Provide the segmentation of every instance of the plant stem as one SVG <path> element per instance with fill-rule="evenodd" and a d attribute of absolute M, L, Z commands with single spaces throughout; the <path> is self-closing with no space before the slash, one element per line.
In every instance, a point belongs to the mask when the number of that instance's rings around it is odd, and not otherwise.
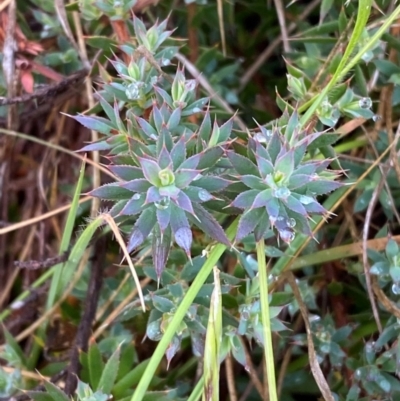
<path fill-rule="evenodd" d="M 209 275 L 223 253 L 226 249 L 226 246 L 222 244 L 217 244 L 210 252 L 208 257 L 189 289 L 181 303 L 177 309 L 173 318 L 169 324 L 152 357 L 142 376 L 140 381 L 130 401 L 142 401 L 149 385 L 170 343 L 178 329 L 188 310 Z M 236 218 L 226 231 L 226 236 L 232 241 L 236 233 L 239 218 Z"/>
<path fill-rule="evenodd" d="M 258 265 L 259 277 L 260 293 L 261 313 L 263 329 L 264 347 L 265 362 L 266 366 L 265 367 L 267 375 L 269 396 L 269 401 L 278 401 L 276 386 L 275 371 L 272 340 L 272 334 L 270 322 L 269 307 L 269 303 L 268 282 L 265 249 L 264 238 L 256 243 Z"/>

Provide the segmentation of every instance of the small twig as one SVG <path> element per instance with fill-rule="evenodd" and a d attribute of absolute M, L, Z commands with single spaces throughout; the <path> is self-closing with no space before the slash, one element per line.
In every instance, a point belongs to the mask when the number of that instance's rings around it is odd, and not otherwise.
<path fill-rule="evenodd" d="M 291 50 L 289 43 L 288 32 L 287 30 L 285 16 L 284 7 L 282 3 L 282 0 L 274 0 L 277 15 L 281 32 L 283 47 L 285 53 L 289 53 Z"/>
<path fill-rule="evenodd" d="M 36 260 L 24 261 L 14 261 L 14 266 L 18 267 L 19 268 L 32 270 L 41 269 L 47 269 L 58 264 L 63 263 L 68 259 L 68 252 L 63 253 L 63 254 L 40 261 Z"/>
<path fill-rule="evenodd" d="M 235 383 L 234 371 L 232 355 L 230 354 L 229 353 L 225 361 L 226 373 L 227 381 L 229 396 L 230 401 L 236 401 L 238 400 Z"/>

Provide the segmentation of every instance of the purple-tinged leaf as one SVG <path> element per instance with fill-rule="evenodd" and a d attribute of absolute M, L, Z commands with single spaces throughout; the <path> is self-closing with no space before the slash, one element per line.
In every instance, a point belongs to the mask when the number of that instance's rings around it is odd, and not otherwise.
<path fill-rule="evenodd" d="M 308 183 L 312 180 L 312 176 L 304 174 L 298 174 L 296 173 L 291 176 L 288 183 L 288 189 L 293 190 L 302 186 Z"/>
<path fill-rule="evenodd" d="M 153 185 L 157 187 L 161 187 L 161 181 L 159 177 L 159 174 L 161 170 L 157 163 L 154 161 L 150 159 L 141 157 L 138 157 L 138 160 L 143 170 L 143 173 L 146 179 Z"/>
<path fill-rule="evenodd" d="M 250 149 L 255 149 L 255 155 L 256 155 L 265 159 L 272 163 L 271 158 L 267 150 L 261 143 L 257 142 L 256 142 L 251 138 L 249 138 L 248 149 L 248 153 Z M 254 147 L 253 145 L 254 143 Z"/>
<path fill-rule="evenodd" d="M 179 167 L 179 169 L 196 169 L 200 161 L 201 155 L 202 154 L 195 154 L 184 161 Z"/>
<path fill-rule="evenodd" d="M 189 116 L 193 114 L 200 113 L 204 108 L 209 101 L 209 98 L 202 98 L 200 99 L 195 101 L 189 105 L 184 108 L 182 112 L 182 117 L 184 117 Z"/>
<path fill-rule="evenodd" d="M 112 130 L 117 128 L 108 120 L 102 117 L 94 116 L 76 115 L 78 116 L 70 116 L 73 118 L 85 127 L 89 129 L 93 130 L 106 135 L 110 135 L 111 130 Z"/>
<path fill-rule="evenodd" d="M 294 175 L 305 175 L 312 176 L 316 171 L 317 166 L 316 168 L 315 162 L 310 162 L 312 163 L 308 163 L 302 164 L 295 169 Z"/>
<path fill-rule="evenodd" d="M 157 106 L 154 105 L 152 111 L 151 117 L 157 130 L 157 132 L 161 132 L 164 122 L 164 120 L 160 110 Z"/>
<path fill-rule="evenodd" d="M 104 140 L 102 141 L 96 142 L 89 144 L 78 150 L 76 151 L 79 152 L 84 152 L 99 151 L 108 150 L 114 147 L 113 146 L 113 145 L 108 143 L 108 142 Z"/>
<path fill-rule="evenodd" d="M 274 198 L 272 198 L 266 205 L 266 209 L 269 216 L 269 220 L 273 226 L 280 213 L 281 205 L 278 199 Z"/>
<path fill-rule="evenodd" d="M 259 208 L 250 210 L 242 215 L 240 219 L 237 231 L 236 238 L 236 243 L 242 239 L 253 231 L 259 222 L 265 209 Z"/>
<path fill-rule="evenodd" d="M 129 149 L 131 151 L 132 155 L 136 156 L 136 160 L 138 156 L 144 156 L 146 155 L 151 157 L 152 155 L 151 151 L 141 142 L 133 138 L 127 136 Z"/>
<path fill-rule="evenodd" d="M 259 175 L 259 172 L 257 166 L 252 163 L 249 159 L 234 152 L 230 151 L 227 154 L 228 158 L 232 165 L 235 170 L 236 170 L 238 174 L 243 175 L 251 175 L 255 176 Z"/>
<path fill-rule="evenodd" d="M 320 180 L 316 180 L 309 183 L 305 186 L 309 192 L 314 194 L 317 195 L 323 195 L 331 192 L 343 186 L 344 185 L 340 182 L 336 181 Z"/>
<path fill-rule="evenodd" d="M 328 213 L 326 209 L 320 204 L 316 201 L 305 204 L 304 203 L 304 207 L 308 213 L 321 215 L 325 215 Z"/>
<path fill-rule="evenodd" d="M 167 262 L 171 246 L 171 230 L 169 226 L 167 227 L 162 235 L 159 229 L 155 227 L 153 231 L 152 254 L 153 262 L 157 277 L 159 281 L 164 270 Z"/>
<path fill-rule="evenodd" d="M 221 147 L 217 146 L 208 149 L 200 154 L 201 155 L 201 159 L 197 167 L 197 168 L 201 170 L 204 169 L 209 169 L 213 167 L 221 157 L 223 154 L 223 150 Z"/>
<path fill-rule="evenodd" d="M 258 194 L 255 198 L 253 204 L 251 205 L 251 209 L 253 209 L 261 207 L 265 207 L 266 205 L 272 197 L 272 191 L 269 187 L 268 189 L 262 191 L 258 193 Z"/>
<path fill-rule="evenodd" d="M 268 175 L 273 173 L 274 171 L 274 167 L 270 161 L 264 158 L 260 157 L 256 155 L 256 159 L 259 170 L 259 174 L 264 178 Z"/>
<path fill-rule="evenodd" d="M 249 208 L 253 204 L 254 200 L 259 193 L 259 191 L 257 190 L 249 190 L 239 194 L 232 203 L 231 205 L 238 208 L 245 209 Z"/>
<path fill-rule="evenodd" d="M 177 197 L 174 201 L 176 205 L 189 213 L 193 215 L 194 213 L 192 203 L 189 197 L 182 191 L 180 191 Z"/>
<path fill-rule="evenodd" d="M 293 196 L 289 196 L 286 200 L 283 201 L 287 208 L 306 217 L 308 215 L 306 210 L 303 204 L 297 199 Z"/>
<path fill-rule="evenodd" d="M 142 171 L 140 168 L 128 165 L 111 165 L 107 167 L 111 172 L 125 181 L 129 181 L 137 179 L 144 178 Z"/>
<path fill-rule="evenodd" d="M 158 134 L 156 130 L 144 119 L 140 117 L 136 117 L 136 119 L 143 131 L 145 135 L 149 138 L 153 140 L 156 140 L 158 136 Z"/>
<path fill-rule="evenodd" d="M 209 141 L 212 127 L 211 124 L 211 120 L 209 111 L 207 109 L 207 111 L 204 115 L 204 117 L 199 129 L 198 134 L 198 136 L 199 140 L 203 140 L 206 143 L 210 142 Z"/>
<path fill-rule="evenodd" d="M 292 143 L 291 141 L 294 136 L 296 136 L 299 124 L 299 120 L 297 111 L 294 111 L 290 117 L 285 131 L 285 137 L 287 141 Z"/>
<path fill-rule="evenodd" d="M 187 187 L 199 174 L 200 170 L 179 169 L 175 174 L 175 185 L 179 188 L 183 189 Z"/>
<path fill-rule="evenodd" d="M 286 177 L 290 177 L 293 172 L 294 168 L 294 153 L 293 148 L 278 158 L 276 159 L 275 166 L 275 170 L 280 172 L 284 174 Z"/>
<path fill-rule="evenodd" d="M 157 208 L 156 215 L 157 213 L 157 219 L 162 235 L 166 229 L 169 225 L 170 221 L 171 209 L 172 208 L 168 207 L 164 209 Z"/>
<path fill-rule="evenodd" d="M 131 191 L 121 187 L 119 183 L 110 183 L 112 184 L 107 184 L 93 190 L 88 195 L 106 200 L 118 200 L 129 199 L 132 195 Z"/>
<path fill-rule="evenodd" d="M 279 235 L 282 240 L 286 243 L 289 244 L 293 241 L 295 237 L 295 233 L 293 229 L 287 227 L 280 230 L 278 228 Z"/>
<path fill-rule="evenodd" d="M 270 222 L 266 211 L 264 208 L 264 211 L 257 225 L 254 230 L 254 233 L 256 242 L 257 242 L 264 238 L 265 235 L 267 231 L 270 227 Z"/>
<path fill-rule="evenodd" d="M 171 96 L 163 89 L 159 87 L 155 86 L 153 86 L 153 87 L 156 92 L 168 105 L 171 109 L 173 106 L 173 102 Z"/>
<path fill-rule="evenodd" d="M 218 143 L 222 143 L 226 142 L 229 138 L 231 134 L 233 125 L 234 116 L 231 117 L 231 118 L 222 125 L 219 128 L 219 132 Z"/>
<path fill-rule="evenodd" d="M 175 335 L 172 340 L 170 344 L 169 344 L 165 354 L 166 355 L 167 363 L 167 371 L 169 368 L 169 366 L 172 359 L 176 354 L 180 348 L 181 340 L 177 335 Z"/>
<path fill-rule="evenodd" d="M 116 202 L 108 212 L 113 218 L 117 217 L 121 212 L 127 204 L 130 201 L 128 200 L 122 200 L 117 202 Z"/>
<path fill-rule="evenodd" d="M 139 194 L 135 194 L 126 204 L 126 205 L 122 210 L 119 215 L 133 215 L 137 214 L 142 211 L 144 201 L 144 197 L 143 196 L 139 196 Z"/>
<path fill-rule="evenodd" d="M 208 175 L 197 179 L 191 183 L 191 187 L 192 186 L 200 187 L 208 191 L 213 192 L 218 192 L 223 190 L 231 184 L 234 182 L 220 177 L 209 175 Z"/>
<path fill-rule="evenodd" d="M 169 119 L 167 124 L 167 128 L 171 131 L 172 131 L 179 125 L 181 118 L 181 110 L 178 106 L 172 113 Z"/>
<path fill-rule="evenodd" d="M 195 225 L 199 227 L 204 233 L 213 239 L 229 247 L 231 246 L 231 244 L 225 233 L 223 229 L 214 217 L 204 208 L 198 204 L 193 204 L 194 212 L 198 219 L 192 219 Z"/>
<path fill-rule="evenodd" d="M 151 186 L 151 185 L 146 179 L 142 178 L 143 179 L 137 179 L 129 181 L 123 184 L 119 184 L 122 185 L 120 186 L 130 191 L 135 192 L 141 192 L 139 193 L 146 192 Z"/>
<path fill-rule="evenodd" d="M 184 227 L 182 227 L 178 229 L 174 232 L 175 243 L 176 241 L 177 245 L 183 249 L 189 258 L 190 258 L 191 251 L 192 237 L 192 232 L 190 228 Z"/>
<path fill-rule="evenodd" d="M 267 148 L 269 154 L 271 159 L 272 163 L 275 163 L 279 153 L 281 152 L 282 147 L 282 143 L 281 134 L 276 130 L 275 129 L 270 140 L 268 143 Z"/>
<path fill-rule="evenodd" d="M 301 145 L 297 145 L 293 148 L 294 150 L 294 164 L 295 168 L 302 162 L 307 149 L 306 143 Z"/>
<path fill-rule="evenodd" d="M 161 150 L 158 157 L 158 164 L 161 169 L 165 169 L 173 165 L 172 160 L 170 154 L 164 145 Z"/>
<path fill-rule="evenodd" d="M 155 208 L 151 207 L 144 210 L 138 219 L 135 224 L 132 232 L 129 239 L 127 247 L 129 253 L 130 253 L 144 242 L 144 241 L 149 235 L 153 228 L 156 223 L 156 215 Z"/>
<path fill-rule="evenodd" d="M 332 163 L 334 159 L 324 159 L 326 160 L 316 161 L 312 163 L 315 165 L 316 169 L 315 171 L 318 173 L 322 172 L 323 171 Z"/>
<path fill-rule="evenodd" d="M 251 175 L 245 175 L 240 177 L 241 182 L 242 182 L 247 186 L 252 189 L 263 190 L 267 187 L 265 183 L 263 183 L 262 179 L 259 177 Z"/>
<path fill-rule="evenodd" d="M 145 201 L 144 204 L 148 204 L 156 202 L 159 202 L 162 198 L 157 187 L 153 187 L 148 188 Z"/>
<path fill-rule="evenodd" d="M 171 157 L 173 164 L 174 170 L 177 170 L 180 165 L 182 164 L 186 157 L 186 150 L 185 139 L 184 137 L 180 137 L 178 141 L 176 142 L 171 151 Z"/>

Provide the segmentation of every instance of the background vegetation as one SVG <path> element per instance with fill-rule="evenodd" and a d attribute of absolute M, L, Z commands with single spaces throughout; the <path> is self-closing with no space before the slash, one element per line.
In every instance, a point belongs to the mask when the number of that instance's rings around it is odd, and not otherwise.
<path fill-rule="evenodd" d="M 399 9 L 393 0 L 238 1 L 114 0 L 85 0 L 66 2 L 55 0 L 4 0 L 0 5 L 1 72 L 0 77 L 0 270 L 1 340 L 0 395 L 1 399 L 80 400 L 202 400 L 400 400 L 400 310 L 398 304 L 400 292 L 399 207 L 400 203 L 399 120 Z"/>

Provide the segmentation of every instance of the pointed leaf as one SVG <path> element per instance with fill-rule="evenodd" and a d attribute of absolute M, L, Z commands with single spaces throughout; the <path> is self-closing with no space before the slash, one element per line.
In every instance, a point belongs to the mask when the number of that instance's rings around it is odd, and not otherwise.
<path fill-rule="evenodd" d="M 339 182 L 335 181 L 321 180 L 317 180 L 309 183 L 305 185 L 305 188 L 310 192 L 316 195 L 323 195 L 331 192 L 343 186 L 343 184 Z"/>
<path fill-rule="evenodd" d="M 289 196 L 285 201 L 284 199 L 284 204 L 291 210 L 304 216 L 306 216 L 308 215 L 306 210 L 303 204 L 297 199 L 293 196 Z"/>
<path fill-rule="evenodd" d="M 213 216 L 204 208 L 200 205 L 195 203 L 193 205 L 194 212 L 198 219 L 192 219 L 195 225 L 197 225 L 202 231 L 213 239 L 229 247 L 231 244 L 226 235 L 224 230 Z"/>
<path fill-rule="evenodd" d="M 268 144 L 267 149 L 271 159 L 272 163 L 275 163 L 277 157 L 281 150 L 282 146 L 281 138 L 279 132 L 275 130 Z"/>
<path fill-rule="evenodd" d="M 256 159 L 259 170 L 260 175 L 264 178 L 268 175 L 273 173 L 274 171 L 274 167 L 271 162 L 264 158 L 260 157 L 256 155 Z"/>
<path fill-rule="evenodd" d="M 295 150 L 291 149 L 276 160 L 275 165 L 275 170 L 276 170 L 282 173 L 287 177 L 290 177 L 293 172 L 294 168 L 294 151 Z"/>
<path fill-rule="evenodd" d="M 85 127 L 89 129 L 93 130 L 106 135 L 110 135 L 111 130 L 118 128 L 116 127 L 108 120 L 102 117 L 94 116 L 76 115 L 78 116 L 69 116 L 73 118 Z"/>
<path fill-rule="evenodd" d="M 164 169 L 168 167 L 173 165 L 172 159 L 170 154 L 164 145 L 158 157 L 158 164 L 161 169 Z"/>
<path fill-rule="evenodd" d="M 138 192 L 142 193 L 147 191 L 148 189 L 152 187 L 150 182 L 143 178 L 139 179 L 135 179 L 131 181 L 129 181 L 123 184 L 120 184 L 120 186 L 132 192 Z"/>
<path fill-rule="evenodd" d="M 192 242 L 192 233 L 186 216 L 184 211 L 180 209 L 175 205 L 171 204 L 172 209 L 171 210 L 170 224 L 175 238 L 175 242 L 185 251 L 187 255 L 190 255 L 190 251 Z"/>
<path fill-rule="evenodd" d="M 70 401 L 69 397 L 59 388 L 52 383 L 46 380 L 43 383 L 47 391 L 54 401 Z"/>
<path fill-rule="evenodd" d="M 88 363 L 90 383 L 91 387 L 94 389 L 98 388 L 98 386 L 102 372 L 104 368 L 104 365 L 98 345 L 95 343 L 90 346 L 88 353 Z"/>
<path fill-rule="evenodd" d="M 186 157 L 186 153 L 185 138 L 181 137 L 176 143 L 173 147 L 171 151 L 171 158 L 173 162 L 173 165 L 175 172 L 181 164 L 182 164 Z"/>
<path fill-rule="evenodd" d="M 156 228 L 153 233 L 152 252 L 153 264 L 158 278 L 159 280 L 166 265 L 171 246 L 171 230 L 169 225 L 161 235 L 160 229 Z"/>
<path fill-rule="evenodd" d="M 208 191 L 213 192 L 217 192 L 222 190 L 229 186 L 234 181 L 230 181 L 226 179 L 220 177 L 209 175 L 197 179 L 190 184 L 193 186 L 200 187 Z"/>
<path fill-rule="evenodd" d="M 209 169 L 215 166 L 215 165 L 221 157 L 223 154 L 223 150 L 221 147 L 217 146 L 208 149 L 200 154 L 201 155 L 201 159 L 197 167 L 197 169 Z"/>
<path fill-rule="evenodd" d="M 270 223 L 268 215 L 265 209 L 262 215 L 259 220 L 258 224 L 254 230 L 255 239 L 257 242 L 264 238 L 265 235 L 267 231 L 270 227 Z"/>
<path fill-rule="evenodd" d="M 266 190 L 259 192 L 257 196 L 256 196 L 252 205 L 251 204 L 251 209 L 253 209 L 261 207 L 265 207 L 268 202 L 272 197 L 272 190 L 270 189 L 266 189 Z"/>
<path fill-rule="evenodd" d="M 120 214 L 123 215 L 134 215 L 138 213 L 142 210 L 144 201 L 144 196 L 139 196 L 139 194 L 135 194 L 126 204 L 124 208 L 121 210 Z"/>
<path fill-rule="evenodd" d="M 184 161 L 179 167 L 179 169 L 196 169 L 199 163 L 201 156 L 201 154 L 195 154 Z"/>
<path fill-rule="evenodd" d="M 180 191 L 175 201 L 175 202 L 179 207 L 188 212 L 191 214 L 195 214 L 194 213 L 191 201 L 189 197 L 182 191 Z"/>
<path fill-rule="evenodd" d="M 157 208 L 156 215 L 157 213 L 157 219 L 161 233 L 165 233 L 164 232 L 169 225 L 170 221 L 171 209 L 172 208 L 168 207 L 165 209 L 161 209 Z"/>
<path fill-rule="evenodd" d="M 249 175 L 245 175 L 240 177 L 240 180 L 246 185 L 250 188 L 259 190 L 263 190 L 266 189 L 266 184 L 264 184 L 261 178 L 257 176 Z"/>
<path fill-rule="evenodd" d="M 256 226 L 259 222 L 265 209 L 259 208 L 255 209 L 247 211 L 249 212 L 244 213 L 240 219 L 237 231 L 236 237 L 236 241 L 239 241 L 252 232 Z"/>
<path fill-rule="evenodd" d="M 144 178 L 142 171 L 140 168 L 129 165 L 111 165 L 107 167 L 109 168 L 108 169 L 117 176 L 126 181 L 129 181 L 141 178 Z"/>
<path fill-rule="evenodd" d="M 301 174 L 293 174 L 290 178 L 288 184 L 288 188 L 291 190 L 301 187 L 308 183 L 312 180 L 312 176 L 311 175 Z"/>
<path fill-rule="evenodd" d="M 144 133 L 147 137 L 152 139 L 155 140 L 158 138 L 158 134 L 151 124 L 150 124 L 144 119 L 140 117 L 136 117 L 136 119 Z"/>
<path fill-rule="evenodd" d="M 96 390 L 101 391 L 105 394 L 110 394 L 116 379 L 119 367 L 120 351 L 120 345 L 117 348 L 108 360 L 105 366 L 100 379 L 98 386 Z"/>
<path fill-rule="evenodd" d="M 104 140 L 102 141 L 96 142 L 89 144 L 78 150 L 76 151 L 79 152 L 84 152 L 99 151 L 108 150 L 113 148 L 113 145 Z"/>
<path fill-rule="evenodd" d="M 175 174 L 175 184 L 177 187 L 182 189 L 187 187 L 199 174 L 200 170 L 183 169 L 179 169 Z"/>
<path fill-rule="evenodd" d="M 245 209 L 249 208 L 253 204 L 254 200 L 259 193 L 259 190 L 251 190 L 243 192 L 242 193 L 238 195 L 232 203 L 232 206 L 239 207 L 237 208 Z"/>
<path fill-rule="evenodd" d="M 162 198 L 159 192 L 159 189 L 155 187 L 150 187 L 147 191 L 145 200 L 144 205 L 151 203 L 159 202 Z"/>
<path fill-rule="evenodd" d="M 132 197 L 132 192 L 127 189 L 123 188 L 119 183 L 110 183 L 112 184 L 107 184 L 93 190 L 88 194 L 91 196 L 100 198 L 106 200 L 117 200 L 128 199 Z"/>
<path fill-rule="evenodd" d="M 154 207 L 149 207 L 151 208 L 145 209 L 138 219 L 134 226 L 132 233 L 131 233 L 127 247 L 129 253 L 130 253 L 144 242 L 144 241 L 149 235 L 153 228 L 156 223 L 156 213 Z"/>
<path fill-rule="evenodd" d="M 157 163 L 154 161 L 146 158 L 140 157 L 138 157 L 138 160 L 143 170 L 143 173 L 146 179 L 153 185 L 157 187 L 161 187 L 161 182 L 159 177 L 159 173 L 161 170 Z"/>
<path fill-rule="evenodd" d="M 247 175 L 258 176 L 259 174 L 257 166 L 252 163 L 249 159 L 234 152 L 231 151 L 227 153 L 228 158 L 231 163 L 233 167 L 237 172 L 238 174 L 243 175 Z"/>

